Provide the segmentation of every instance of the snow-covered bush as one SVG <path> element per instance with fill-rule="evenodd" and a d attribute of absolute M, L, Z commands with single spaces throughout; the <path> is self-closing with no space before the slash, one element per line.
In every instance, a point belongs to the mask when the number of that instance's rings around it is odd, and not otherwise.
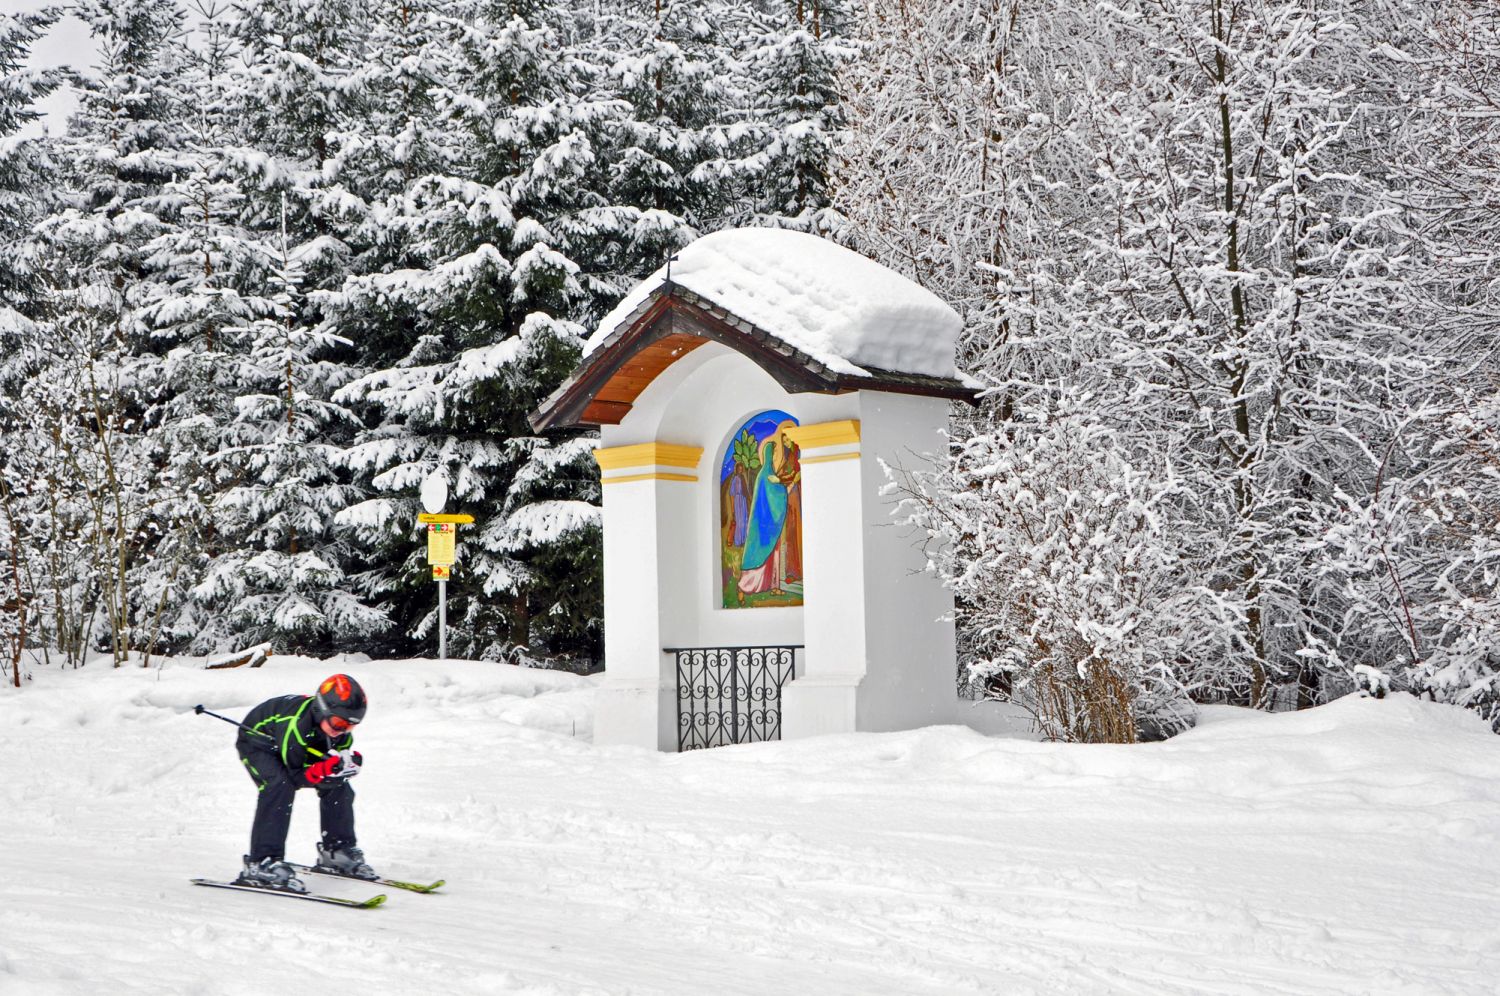
<path fill-rule="evenodd" d="M 1085 742 L 1134 742 L 1146 727 L 1158 735 L 1182 728 L 1193 714 L 1182 707 L 1198 678 L 1192 663 L 1201 656 L 1221 657 L 1224 649 L 1209 647 L 1227 610 L 1201 580 L 1184 574 L 1192 539 L 1179 514 L 1185 494 L 1161 455 L 1141 450 L 1098 418 L 1087 395 L 1063 394 L 1008 421 L 997 419 L 952 445 L 951 465 L 942 471 L 911 473 L 892 467 L 890 491 L 899 497 L 897 515 L 926 534 L 930 567 L 955 591 L 973 658 L 973 678 L 988 696 L 1011 700 L 1030 710 L 1040 731 L 1049 738 Z"/>
<path fill-rule="evenodd" d="M 1477 384 L 1444 421 L 1449 441 L 1434 480 L 1422 494 L 1421 517 L 1429 538 L 1420 557 L 1407 557 L 1407 569 L 1418 574 L 1435 595 L 1413 609 L 1426 639 L 1409 677 L 1414 693 L 1474 709 L 1500 733 L 1500 383 Z"/>

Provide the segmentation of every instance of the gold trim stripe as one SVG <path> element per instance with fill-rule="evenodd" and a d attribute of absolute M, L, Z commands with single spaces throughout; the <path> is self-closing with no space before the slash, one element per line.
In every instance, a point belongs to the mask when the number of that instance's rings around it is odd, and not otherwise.
<path fill-rule="evenodd" d="M 609 470 L 634 467 L 662 466 L 688 468 L 696 468 L 703 452 L 702 447 L 656 442 L 596 449 L 593 454 L 601 470 Z"/>
<path fill-rule="evenodd" d="M 695 482 L 699 479 L 694 475 L 690 475 L 656 472 L 621 476 L 601 477 L 601 484 L 605 485 L 646 480 L 657 480 L 691 482 Z"/>
<path fill-rule="evenodd" d="M 856 420 L 841 420 L 800 426 L 787 429 L 786 433 L 800 448 L 807 449 L 860 442 L 860 422 Z"/>
<path fill-rule="evenodd" d="M 818 456 L 802 457 L 799 462 L 804 465 L 858 459 L 861 454 L 857 451 L 849 452 Z"/>

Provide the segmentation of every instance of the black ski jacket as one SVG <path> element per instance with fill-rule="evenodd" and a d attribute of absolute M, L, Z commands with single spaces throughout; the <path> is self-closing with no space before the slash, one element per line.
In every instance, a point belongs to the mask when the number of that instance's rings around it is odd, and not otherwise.
<path fill-rule="evenodd" d="M 294 694 L 273 698 L 257 706 L 247 714 L 236 740 L 236 747 L 241 756 L 251 753 L 274 756 L 287 771 L 303 783 L 305 770 L 333 750 L 348 750 L 353 744 L 352 732 L 337 738 L 330 738 L 322 732 L 314 714 L 313 697 Z"/>

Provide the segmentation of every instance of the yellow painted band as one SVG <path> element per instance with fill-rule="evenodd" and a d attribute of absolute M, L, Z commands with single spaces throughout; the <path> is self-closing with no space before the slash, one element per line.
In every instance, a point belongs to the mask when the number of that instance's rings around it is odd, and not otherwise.
<path fill-rule="evenodd" d="M 860 422 L 856 420 L 841 420 L 800 426 L 786 429 L 784 433 L 801 448 L 805 449 L 860 442 Z"/>
<path fill-rule="evenodd" d="M 663 473 L 658 472 L 620 476 L 606 477 L 601 478 L 601 484 L 610 484 L 649 480 L 657 480 L 691 482 L 695 482 L 699 479 L 694 475 Z"/>
<path fill-rule="evenodd" d="M 634 467 L 662 466 L 696 468 L 703 452 L 702 447 L 656 442 L 596 449 L 593 455 L 600 468 L 606 470 Z"/>
<path fill-rule="evenodd" d="M 828 455 L 805 457 L 800 458 L 800 464 L 813 464 L 858 459 L 861 454 L 857 451 L 852 452 L 842 453 Z"/>

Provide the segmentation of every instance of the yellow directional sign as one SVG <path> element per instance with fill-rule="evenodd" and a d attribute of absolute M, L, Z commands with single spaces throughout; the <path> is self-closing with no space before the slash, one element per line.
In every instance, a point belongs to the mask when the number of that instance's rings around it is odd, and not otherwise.
<path fill-rule="evenodd" d="M 471 524 L 475 521 L 473 515 L 463 514 L 433 514 L 423 512 L 418 515 L 418 523 L 429 524 Z"/>
<path fill-rule="evenodd" d="M 440 580 L 445 581 L 451 579 L 451 565 L 438 565 L 432 565 L 432 578 L 436 581 Z"/>

